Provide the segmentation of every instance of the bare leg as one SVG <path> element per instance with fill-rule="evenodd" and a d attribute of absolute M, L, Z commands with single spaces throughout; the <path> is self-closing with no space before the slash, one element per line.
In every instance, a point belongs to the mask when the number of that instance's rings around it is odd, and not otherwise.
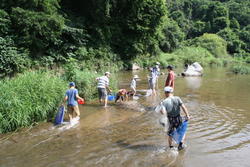
<path fill-rule="evenodd" d="M 74 113 L 69 112 L 68 116 L 69 114 L 69 121 L 72 122 L 73 116 L 72 114 Z"/>
<path fill-rule="evenodd" d="M 80 117 L 80 112 L 78 106 L 76 106 L 75 113 L 76 113 L 76 117 Z"/>
<path fill-rule="evenodd" d="M 172 137 L 170 136 L 168 136 L 168 142 L 170 148 L 172 145 Z"/>
<path fill-rule="evenodd" d="M 99 99 L 99 103 L 102 104 L 102 99 Z"/>
<path fill-rule="evenodd" d="M 107 98 L 107 96 L 104 101 L 104 107 L 107 107 L 107 100 L 108 102 Z"/>

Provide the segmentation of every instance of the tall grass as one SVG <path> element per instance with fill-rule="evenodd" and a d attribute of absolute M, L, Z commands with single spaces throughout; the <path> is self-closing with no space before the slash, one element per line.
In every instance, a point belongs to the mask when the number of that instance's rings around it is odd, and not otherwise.
<path fill-rule="evenodd" d="M 20 127 L 28 126 L 35 122 L 43 121 L 47 119 L 53 118 L 55 112 L 58 105 L 62 99 L 65 92 L 66 86 L 65 82 L 59 78 L 49 73 L 45 72 L 27 72 L 13 79 L 9 80 L 0 81 L 0 90 L 1 94 L 0 101 L 0 133 L 3 133 L 15 130 Z"/>
<path fill-rule="evenodd" d="M 241 63 L 237 63 L 239 64 L 235 64 L 230 68 L 232 72 L 234 72 L 236 74 L 250 74 L 250 65 L 245 64 Z"/>

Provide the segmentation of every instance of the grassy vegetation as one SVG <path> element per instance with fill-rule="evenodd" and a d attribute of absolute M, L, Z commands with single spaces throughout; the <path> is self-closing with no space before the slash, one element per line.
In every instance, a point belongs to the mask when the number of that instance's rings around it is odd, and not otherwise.
<path fill-rule="evenodd" d="M 13 79 L 9 80 L 5 80 L 0 82 L 1 101 L 0 104 L 0 133 L 4 133 L 10 131 L 16 130 L 18 128 L 28 126 L 35 122 L 43 121 L 49 119 L 53 118 L 55 112 L 58 106 L 61 101 L 66 89 L 66 82 L 57 77 L 53 76 L 49 73 L 45 72 L 27 72 Z"/>
<path fill-rule="evenodd" d="M 250 74 L 250 65 L 245 63 L 239 62 L 235 63 L 234 65 L 232 65 L 230 69 L 232 69 L 230 70 L 236 74 Z"/>

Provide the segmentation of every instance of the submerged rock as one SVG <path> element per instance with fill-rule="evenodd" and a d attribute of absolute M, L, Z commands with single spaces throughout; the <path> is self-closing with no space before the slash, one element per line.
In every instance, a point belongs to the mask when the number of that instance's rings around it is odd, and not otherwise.
<path fill-rule="evenodd" d="M 185 71 L 180 74 L 183 76 L 202 76 L 203 74 L 203 69 L 201 65 L 197 62 L 194 63 L 190 65 L 187 65 Z"/>

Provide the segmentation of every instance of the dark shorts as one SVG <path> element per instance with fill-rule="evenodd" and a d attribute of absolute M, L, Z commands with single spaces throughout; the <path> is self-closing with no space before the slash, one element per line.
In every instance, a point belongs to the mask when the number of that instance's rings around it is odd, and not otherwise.
<path fill-rule="evenodd" d="M 172 117 L 168 116 L 169 124 L 168 135 L 169 135 L 177 128 L 182 124 L 182 119 L 180 115 L 179 115 L 175 117 Z"/>
<path fill-rule="evenodd" d="M 99 99 L 106 99 L 107 97 L 107 92 L 105 88 L 98 88 L 98 91 Z"/>

